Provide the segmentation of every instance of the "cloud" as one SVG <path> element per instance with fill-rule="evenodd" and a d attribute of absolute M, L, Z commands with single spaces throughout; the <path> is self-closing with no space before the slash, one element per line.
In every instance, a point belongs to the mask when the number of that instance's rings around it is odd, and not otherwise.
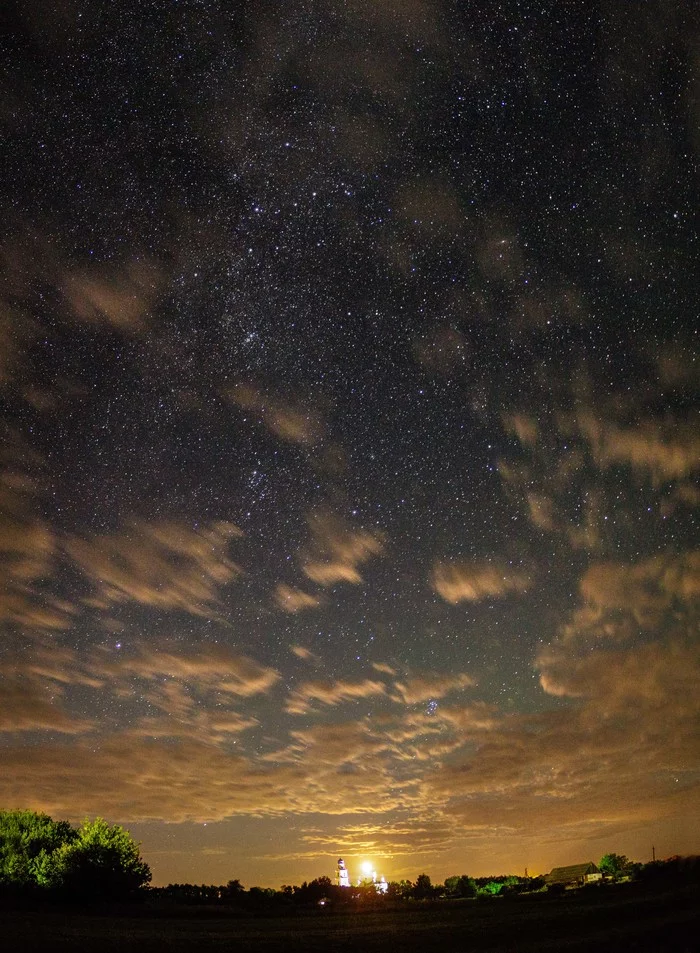
<path fill-rule="evenodd" d="M 295 757 L 303 756 L 305 763 L 322 764 L 338 767 L 349 762 L 354 762 L 376 757 L 388 747 L 387 741 L 376 733 L 363 721 L 352 721 L 338 724 L 320 724 L 304 730 L 294 730 L 290 732 L 292 741 L 291 750 Z"/>
<path fill-rule="evenodd" d="M 38 481 L 33 473 L 41 470 L 43 461 L 26 446 L 18 435 L 6 430 L 2 435 L 3 448 L 0 457 L 0 572 L 4 581 L 0 591 L 0 620 L 38 629 L 60 629 L 68 627 L 71 608 L 67 602 L 51 595 L 47 590 L 47 583 L 54 574 L 57 554 L 57 540 L 51 528 L 39 515 L 39 498 Z"/>
<path fill-rule="evenodd" d="M 522 593 L 527 590 L 530 580 L 526 573 L 513 567 L 506 563 L 487 561 L 464 562 L 439 562 L 435 567 L 432 580 L 435 590 L 448 602 L 454 604 L 464 601 L 476 601 L 489 598 L 500 598 L 512 593 Z"/>
<path fill-rule="evenodd" d="M 279 584 L 275 591 L 275 600 L 279 608 L 288 613 L 293 614 L 297 614 L 305 609 L 318 607 L 322 602 L 319 598 L 300 589 L 284 584 Z"/>
<path fill-rule="evenodd" d="M 372 668 L 376 671 L 380 673 L 387 674 L 392 676 L 396 674 L 396 670 L 389 665 L 385 663 L 372 663 Z"/>
<path fill-rule="evenodd" d="M 319 664 L 321 660 L 320 657 L 307 648 L 299 645 L 294 645 L 290 647 L 290 651 L 297 657 L 303 660 Z"/>
<path fill-rule="evenodd" d="M 33 680 L 20 677 L 10 678 L 6 676 L 0 679 L 0 733 L 27 731 L 47 731 L 77 735 L 90 730 L 94 723 L 87 719 L 75 716 L 65 711 L 59 702 L 62 694 L 61 690 L 55 687 L 49 690 Z"/>
<path fill-rule="evenodd" d="M 352 858 L 364 858 L 368 856 L 376 858 L 378 873 L 383 874 L 380 858 L 431 853 L 445 849 L 453 838 L 454 830 L 448 819 L 411 816 L 383 821 L 380 825 L 373 819 L 356 823 L 339 825 L 331 830 L 315 828 L 306 828 L 301 838 L 302 843 L 314 847 L 319 851 L 342 855 L 348 861 Z"/>
<path fill-rule="evenodd" d="M 69 274 L 63 281 L 63 291 L 75 318 L 83 322 L 109 325 L 119 330 L 131 333 L 141 333 L 146 329 L 150 310 L 154 303 L 161 284 L 160 276 L 154 266 L 148 262 L 136 260 L 119 270 L 110 270 L 91 268 Z"/>
<path fill-rule="evenodd" d="M 419 704 L 432 699 L 440 699 L 454 691 L 475 685 L 475 679 L 466 673 L 458 673 L 453 675 L 439 674 L 426 674 L 409 679 L 404 682 L 394 682 L 393 689 L 397 695 L 399 700 L 408 705 Z"/>
<path fill-rule="evenodd" d="M 143 646 L 135 654 L 123 655 L 97 666 L 97 670 L 121 678 L 129 676 L 151 680 L 166 677 L 187 681 L 210 690 L 245 698 L 268 692 L 280 678 L 280 673 L 245 656 L 237 654 L 227 647 L 215 644 L 204 644 L 176 650 L 160 646 Z"/>
<path fill-rule="evenodd" d="M 258 415 L 261 422 L 273 433 L 285 441 L 302 445 L 313 446 L 321 441 L 323 434 L 322 420 L 318 413 L 303 405 L 290 400 L 271 396 L 249 384 L 240 384 L 227 392 L 227 396 L 239 407 Z"/>
<path fill-rule="evenodd" d="M 688 646 L 677 642 L 668 644 L 651 644 L 625 649 L 604 649 L 576 655 L 559 651 L 557 645 L 552 649 L 542 651 L 538 659 L 542 687 L 549 694 L 561 697 L 581 697 L 595 699 L 600 711 L 609 714 L 632 711 L 636 705 L 643 704 L 648 711 L 658 709 L 663 712 L 668 728 L 670 715 L 674 713 L 681 717 L 690 717 L 695 713 L 700 714 L 700 707 L 693 697 L 700 672 L 700 646 Z"/>
<path fill-rule="evenodd" d="M 175 717 L 171 714 L 164 716 L 147 716 L 139 719 L 131 730 L 134 736 L 155 740 L 163 738 L 182 740 L 191 739 L 207 745 L 220 745 L 228 741 L 233 736 L 239 736 L 244 732 L 259 725 L 258 719 L 246 716 L 234 711 L 210 711 L 194 710 L 194 702 L 186 717 Z"/>
<path fill-rule="evenodd" d="M 559 699 L 562 707 L 533 714 L 503 714 L 484 704 L 438 708 L 436 717 L 463 744 L 421 777 L 420 788 L 424 801 L 453 819 L 457 830 L 502 829 L 510 838 L 534 825 L 548 828 L 550 839 L 596 837 L 615 824 L 625 830 L 666 817 L 683 817 L 698 807 L 697 766 L 700 761 L 700 747 L 695 726 L 700 716 L 700 702 L 694 687 L 700 675 L 700 647 L 696 641 L 697 559 L 694 553 L 667 554 L 630 564 L 595 563 L 583 574 L 580 587 L 583 603 L 575 608 L 558 638 L 538 651 L 536 666 L 543 691 Z"/>
<path fill-rule="evenodd" d="M 277 813 L 288 809 L 303 810 L 302 792 L 292 793 L 296 776 L 295 769 L 263 769 L 254 767 L 247 758 L 192 740 L 146 740 L 139 733 L 127 732 L 107 738 L 99 745 L 73 744 L 70 749 L 58 744 L 37 745 L 31 748 L 9 748 L 5 751 L 3 775 L 0 779 L 0 799 L 4 803 L 19 803 L 44 809 L 53 814 L 74 816 L 86 813 L 120 817 L 127 820 L 164 819 L 172 821 L 220 819 L 238 813 Z"/>
<path fill-rule="evenodd" d="M 611 823 L 621 823 L 627 828 L 668 815 L 683 816 L 698 800 L 697 782 L 698 742 L 695 726 L 700 710 L 692 688 L 698 673 L 698 649 L 676 649 L 653 645 L 638 649 L 599 651 L 571 660 L 564 651 L 541 655 L 540 664 L 544 688 L 560 697 L 578 698 L 576 706 L 530 715 L 502 715 L 490 711 L 441 712 L 458 729 L 463 716 L 465 745 L 422 776 L 420 788 L 424 803 L 433 805 L 453 820 L 456 832 L 487 826 L 493 835 L 500 827 L 511 836 L 532 826 L 558 840 L 583 827 L 591 838 Z"/>
<path fill-rule="evenodd" d="M 585 604 L 575 609 L 569 622 L 562 627 L 560 638 L 540 650 L 537 661 L 543 690 L 555 696 L 595 699 L 599 709 L 608 712 L 631 710 L 643 703 L 649 711 L 659 708 L 664 709 L 667 726 L 676 709 L 685 711 L 686 700 L 694 694 L 690 682 L 700 674 L 700 647 L 695 643 L 696 609 L 700 588 L 700 551 L 666 553 L 632 563 L 598 562 L 589 567 L 580 580 L 580 592 Z"/>
<path fill-rule="evenodd" d="M 197 528 L 173 522 L 147 523 L 134 520 L 118 533 L 86 539 L 74 537 L 66 542 L 66 550 L 78 568 L 94 582 L 100 598 L 106 603 L 132 601 L 151 607 L 174 610 L 179 609 L 197 615 L 206 615 L 217 598 L 217 589 L 238 576 L 242 570 L 228 557 L 229 542 L 243 533 L 231 523 L 219 522 Z"/>
<path fill-rule="evenodd" d="M 198 739 L 204 744 L 216 744 L 259 724 L 257 718 L 230 708 L 231 699 L 248 699 L 269 693 L 280 677 L 278 671 L 216 644 L 204 644 L 184 649 L 151 644 L 133 647 L 127 652 L 96 648 L 81 652 L 46 642 L 29 646 L 4 667 L 6 682 L 0 682 L 0 688 L 13 685 L 11 700 L 18 700 L 14 707 L 14 722 L 10 716 L 10 701 L 6 715 L 0 722 L 0 731 L 27 729 L 50 729 L 77 734 L 93 726 L 88 721 L 64 714 L 58 703 L 72 685 L 97 691 L 103 703 L 110 698 L 100 727 L 108 732 L 116 731 L 120 725 L 129 724 L 135 735 L 148 738 Z"/>
<path fill-rule="evenodd" d="M 639 625 L 647 627 L 658 624 L 662 614 L 670 608 L 674 599 L 685 601 L 693 599 L 700 595 L 700 551 L 694 551 L 679 555 L 659 555 L 631 564 L 609 562 L 598 562 L 589 567 L 580 581 L 580 593 L 588 605 L 602 611 L 623 610 L 631 614 Z"/>
<path fill-rule="evenodd" d="M 656 419 L 651 418 L 640 420 L 634 425 L 625 426 L 612 420 L 606 420 L 587 410 L 580 414 L 578 420 L 582 435 L 588 440 L 595 460 L 603 468 L 625 464 L 642 473 L 648 473 L 658 483 L 679 479 L 690 475 L 700 469 L 700 437 L 696 423 L 672 418 Z"/>
<path fill-rule="evenodd" d="M 680 507 L 695 508 L 698 498 L 691 482 L 700 465 L 700 439 L 693 421 L 678 411 L 661 414 L 646 392 L 634 391 L 605 396 L 586 373 L 580 372 L 571 385 L 561 386 L 556 405 L 541 407 L 537 417 L 523 408 L 503 414 L 505 431 L 517 435 L 524 453 L 499 462 L 499 472 L 507 492 L 526 512 L 532 524 L 545 533 L 564 535 L 575 549 L 601 550 L 614 534 L 610 513 L 623 514 L 625 499 L 611 489 L 608 471 L 628 467 L 637 480 L 655 487 L 665 485 L 665 495 L 659 506 L 666 517 Z M 629 484 L 629 496 L 635 488 Z"/>
<path fill-rule="evenodd" d="M 333 706 L 349 700 L 356 700 L 385 695 L 386 689 L 385 683 L 368 679 L 356 682 L 340 681 L 323 681 L 305 682 L 296 690 L 291 693 L 287 701 L 286 710 L 293 714 L 307 714 L 315 701 L 327 706 Z"/>
<path fill-rule="evenodd" d="M 28 680 L 54 683 L 48 689 L 51 693 L 56 691 L 56 685 L 81 685 L 99 689 L 104 685 L 105 673 L 98 675 L 91 671 L 91 663 L 86 653 L 79 653 L 74 649 L 59 645 L 48 636 L 42 636 L 32 641 L 23 652 L 18 652 L 12 661 L 5 662 L 4 672 Z"/>
<path fill-rule="evenodd" d="M 61 816 L 78 817 L 85 814 L 102 814 L 130 821 L 160 819 L 172 822 L 221 820 L 236 815 L 275 816 L 323 812 L 327 814 L 381 813 L 400 803 L 387 770 L 372 759 L 359 760 L 344 767 L 328 760 L 321 744 L 315 750 L 321 760 L 305 759 L 302 751 L 298 759 L 274 763 L 230 750 L 229 744 L 202 744 L 202 738 L 146 738 L 140 728 L 101 739 L 99 743 L 76 741 L 69 746 L 53 742 L 24 747 L 6 746 L 3 752 L 3 771 L 0 775 L 0 803 L 20 804 Z"/>
<path fill-rule="evenodd" d="M 504 424 L 507 431 L 515 433 L 522 445 L 531 447 L 536 445 L 540 432 L 539 424 L 535 416 L 521 412 L 512 414 L 504 415 Z"/>
<path fill-rule="evenodd" d="M 325 510 L 320 510 L 308 517 L 313 542 L 304 557 L 303 570 L 307 577 L 323 586 L 331 586 L 339 582 L 360 583 L 362 579 L 358 567 L 375 555 L 381 554 L 384 549 L 384 536 L 377 531 L 357 529 Z"/>
<path fill-rule="evenodd" d="M 447 723 L 459 731 L 460 736 L 463 740 L 469 737 L 483 737 L 485 732 L 489 732 L 498 726 L 501 720 L 496 706 L 481 702 L 476 702 L 465 706 L 441 706 L 440 711 L 440 720 Z"/>

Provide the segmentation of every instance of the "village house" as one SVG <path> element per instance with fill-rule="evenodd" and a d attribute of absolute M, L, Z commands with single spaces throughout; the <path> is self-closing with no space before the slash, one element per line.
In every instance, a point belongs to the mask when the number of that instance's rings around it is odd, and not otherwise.
<path fill-rule="evenodd" d="M 566 887 L 579 887 L 589 883 L 599 882 L 603 879 L 603 875 L 592 861 L 568 866 L 554 868 L 544 879 L 548 887 L 557 884 Z"/>

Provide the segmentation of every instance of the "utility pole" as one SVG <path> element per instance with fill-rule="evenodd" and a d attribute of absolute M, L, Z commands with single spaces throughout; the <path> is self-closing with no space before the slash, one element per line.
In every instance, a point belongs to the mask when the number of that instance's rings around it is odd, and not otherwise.
<path fill-rule="evenodd" d="M 655 846 L 652 845 L 652 862 L 655 862 L 656 859 L 655 854 Z"/>

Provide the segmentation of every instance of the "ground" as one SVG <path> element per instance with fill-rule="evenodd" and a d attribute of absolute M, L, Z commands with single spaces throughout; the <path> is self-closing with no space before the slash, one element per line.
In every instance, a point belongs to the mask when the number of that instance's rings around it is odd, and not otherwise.
<path fill-rule="evenodd" d="M 583 891 L 556 899 L 541 897 L 413 904 L 394 910 L 329 911 L 325 908 L 259 917 L 216 909 L 180 908 L 175 911 L 143 908 L 121 911 L 3 911 L 0 917 L 4 948 L 19 953 L 41 950 L 77 953 L 153 953 L 166 949 L 169 953 L 234 951 L 240 953 L 340 953 L 345 950 L 360 953 L 424 953 L 436 949 L 440 952 L 543 953 L 550 951 L 581 953 L 623 950 L 627 953 L 691 953 L 700 930 L 700 916 L 696 884 L 671 891 L 651 892 L 632 885 L 626 888 Z"/>

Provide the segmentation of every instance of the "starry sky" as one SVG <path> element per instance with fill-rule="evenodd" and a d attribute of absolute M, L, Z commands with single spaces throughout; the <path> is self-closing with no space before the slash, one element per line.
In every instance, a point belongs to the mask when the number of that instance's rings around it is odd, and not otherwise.
<path fill-rule="evenodd" d="M 618 851 L 638 860 L 700 850 L 697 513 L 700 506 L 697 337 L 698 9 L 688 0 L 622 4 L 614 0 L 301 0 L 291 3 L 202 0 L 38 0 L 3 5 L 0 347 L 0 804 L 76 819 L 100 814 L 135 834 L 159 884 L 176 881 L 276 886 L 330 873 L 343 855 L 352 875 L 365 859 L 389 879 L 546 870 Z"/>

